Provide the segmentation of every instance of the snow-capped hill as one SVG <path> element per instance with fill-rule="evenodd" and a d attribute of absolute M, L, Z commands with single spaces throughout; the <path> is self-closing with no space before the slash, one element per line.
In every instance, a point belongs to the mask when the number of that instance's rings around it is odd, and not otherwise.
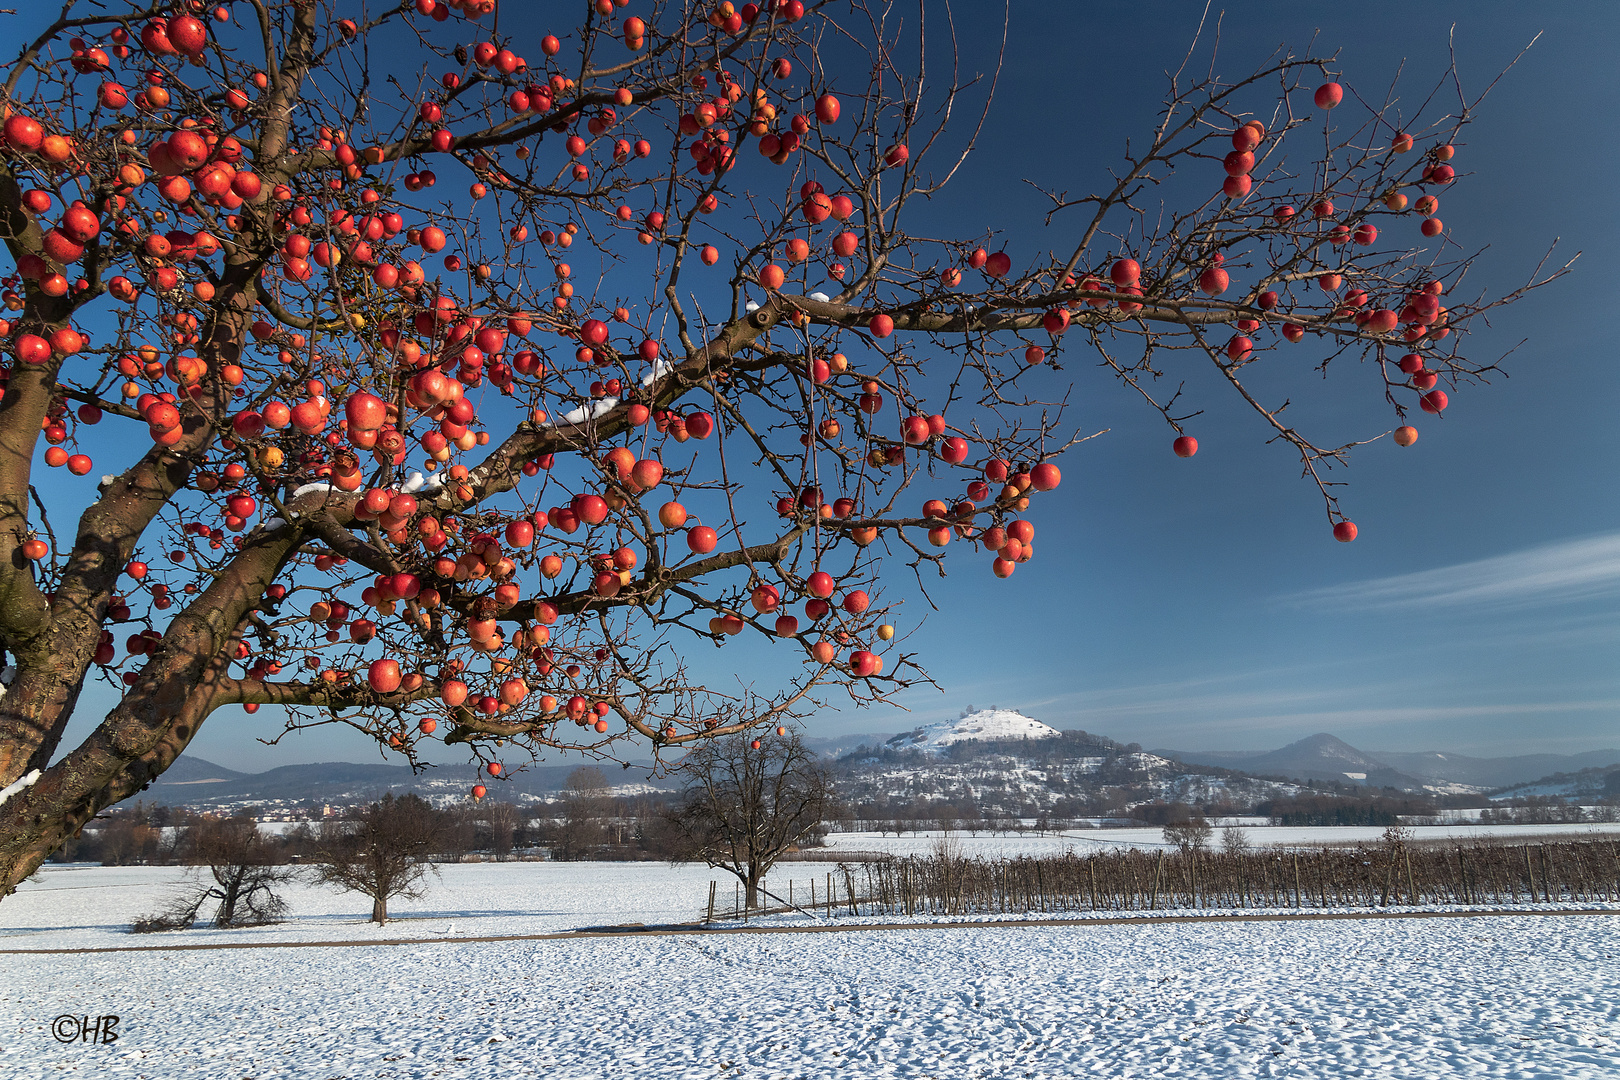
<path fill-rule="evenodd" d="M 884 745 L 895 750 L 914 749 L 932 752 L 953 744 L 969 740 L 990 741 L 1057 737 L 1061 732 L 1015 711 L 993 709 L 972 712 L 957 719 L 945 721 L 893 737 Z"/>

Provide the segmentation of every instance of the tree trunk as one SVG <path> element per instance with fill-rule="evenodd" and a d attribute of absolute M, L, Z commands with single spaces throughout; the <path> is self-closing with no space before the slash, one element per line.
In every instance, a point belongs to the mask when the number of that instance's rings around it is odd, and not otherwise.
<path fill-rule="evenodd" d="M 222 688 L 235 685 L 229 674 L 230 657 L 242 622 L 298 543 L 298 530 L 286 529 L 255 536 L 192 604 L 170 623 L 161 646 L 143 671 L 140 680 L 82 744 L 42 773 L 37 782 L 0 804 L 0 898 L 8 894 L 102 809 L 137 793 L 161 775 L 184 750 L 212 710 L 229 697 Z"/>
<path fill-rule="evenodd" d="M 234 922 L 236 906 L 240 898 L 240 890 L 243 876 L 239 873 L 233 873 L 229 882 L 223 890 L 224 894 L 215 917 L 215 927 L 224 928 L 231 926 Z"/>
<path fill-rule="evenodd" d="M 745 880 L 746 891 L 745 896 L 745 906 L 749 909 L 754 909 L 758 907 L 758 890 L 761 874 L 756 865 L 750 865 Z"/>
<path fill-rule="evenodd" d="M 387 901 L 386 897 L 374 897 L 371 921 L 383 926 L 387 920 Z"/>

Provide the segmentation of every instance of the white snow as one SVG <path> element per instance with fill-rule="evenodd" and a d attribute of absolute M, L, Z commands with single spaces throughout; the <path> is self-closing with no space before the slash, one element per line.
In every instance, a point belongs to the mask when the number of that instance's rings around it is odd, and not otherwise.
<path fill-rule="evenodd" d="M 1061 734 L 1057 730 L 1015 711 L 1003 710 L 980 710 L 954 720 L 943 721 L 891 739 L 886 746 L 897 749 L 915 749 L 932 752 L 955 743 L 970 740 L 996 740 L 1055 737 Z"/>
<path fill-rule="evenodd" d="M 511 862 L 442 865 L 426 896 L 420 901 L 390 901 L 391 922 L 379 929 L 368 922 L 370 900 L 310 885 L 295 884 L 284 890 L 293 918 L 274 926 L 222 931 L 207 929 L 152 935 L 130 935 L 127 928 L 136 918 L 159 909 L 187 879 L 186 867 L 100 867 L 77 864 L 44 867 L 40 882 L 23 882 L 17 893 L 0 902 L 0 948 L 103 948 L 187 943 L 356 940 L 383 941 L 402 938 L 547 933 L 611 924 L 686 921 L 702 917 L 710 882 L 723 876 L 705 867 L 669 867 L 667 863 L 585 863 Z M 731 907 L 732 879 L 728 874 L 719 886 L 722 907 Z M 801 885 L 827 868 L 800 863 Z"/>
<path fill-rule="evenodd" d="M 408 919 L 379 932 L 360 925 L 364 902 L 329 895 L 329 915 L 311 915 L 326 938 L 432 937 L 435 943 L 398 946 L 6 956 L 0 966 L 0 1035 L 8 1076 L 489 1078 L 495 1076 L 714 1078 L 1135 1078 L 1524 1077 L 1599 1080 L 1620 1073 L 1613 987 L 1620 984 L 1620 918 L 1613 914 L 1345 921 L 970 927 L 803 934 L 612 937 L 479 943 L 454 939 L 492 926 L 593 925 L 644 915 L 691 917 L 707 895 L 708 869 L 641 865 L 511 863 L 452 867 Z M 217 941 L 249 932 L 199 931 L 134 938 L 109 925 L 149 905 L 159 869 L 52 868 L 0 904 L 5 948 L 54 946 L 75 936 L 123 946 Z M 117 1043 L 54 1042 L 53 1017 L 118 1015 Z M 298 923 L 314 893 L 292 896 Z M 289 939 L 285 928 L 269 928 L 263 940 Z"/>
<path fill-rule="evenodd" d="M 37 782 L 41 775 L 41 770 L 35 768 L 7 787 L 0 791 L 0 805 L 4 804 L 12 796 L 20 793 Z"/>
<path fill-rule="evenodd" d="M 607 396 L 571 410 L 563 415 L 560 420 L 561 424 L 578 425 L 605 415 L 619 404 L 619 398 L 615 396 Z"/>
<path fill-rule="evenodd" d="M 655 380 L 670 371 L 673 367 L 661 356 L 653 361 L 651 372 L 641 378 L 640 385 L 644 387 L 650 386 Z"/>
<path fill-rule="evenodd" d="M 316 492 L 336 490 L 334 484 L 327 482 L 314 482 L 302 485 L 294 490 L 291 496 L 294 500 L 304 495 Z"/>
<path fill-rule="evenodd" d="M 830 302 L 830 296 L 823 292 L 818 291 L 810 293 L 808 298 L 822 303 Z"/>

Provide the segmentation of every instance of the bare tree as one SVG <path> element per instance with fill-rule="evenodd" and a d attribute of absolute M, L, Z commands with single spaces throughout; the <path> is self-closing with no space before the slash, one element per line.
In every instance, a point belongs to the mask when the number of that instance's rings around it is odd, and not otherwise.
<path fill-rule="evenodd" d="M 557 844 L 553 848 L 555 858 L 566 860 L 580 859 L 603 840 L 601 820 L 611 799 L 611 789 L 604 774 L 593 765 L 574 769 L 566 779 L 562 798 L 563 816 Z"/>
<path fill-rule="evenodd" d="M 1186 820 L 1171 823 L 1163 826 L 1163 835 L 1165 842 L 1175 845 L 1184 852 L 1205 850 L 1209 845 L 1214 830 L 1202 816 L 1195 816 Z"/>
<path fill-rule="evenodd" d="M 212 924 L 219 929 L 279 922 L 288 909 L 285 900 L 273 891 L 293 878 L 293 869 L 281 864 L 282 852 L 272 839 L 260 831 L 253 817 L 239 816 L 226 819 L 206 819 L 192 826 L 188 839 L 192 861 L 207 868 L 212 878 L 193 884 L 163 912 L 136 920 L 135 932 L 189 928 L 210 900 L 218 901 Z"/>
<path fill-rule="evenodd" d="M 818 832 L 833 801 L 829 774 L 795 732 L 792 736 L 755 740 L 739 735 L 700 745 L 681 764 L 690 781 L 682 799 L 669 814 L 680 840 L 676 861 L 700 861 L 733 874 L 745 885 L 747 907 L 757 907 L 759 882 L 785 851 Z"/>
<path fill-rule="evenodd" d="M 316 855 L 316 873 L 318 882 L 367 895 L 373 900 L 371 920 L 380 925 L 386 923 L 388 901 L 395 896 L 416 899 L 426 891 L 425 875 L 438 870 L 427 860 L 444 829 L 444 815 L 414 794 L 396 798 L 391 794 L 357 813 L 352 820 L 324 823 Z"/>
<path fill-rule="evenodd" d="M 497 861 L 504 861 L 511 853 L 514 843 L 515 834 L 522 821 L 522 814 L 518 807 L 509 802 L 489 802 L 481 807 L 482 816 L 491 829 L 490 848 Z"/>

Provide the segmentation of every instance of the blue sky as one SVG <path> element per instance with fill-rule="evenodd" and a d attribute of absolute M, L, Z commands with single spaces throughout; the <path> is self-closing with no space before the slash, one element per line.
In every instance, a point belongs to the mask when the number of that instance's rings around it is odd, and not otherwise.
<path fill-rule="evenodd" d="M 986 557 L 957 557 L 933 589 L 934 613 L 912 592 L 897 622 L 942 688 L 907 691 L 898 710 L 825 710 L 804 725 L 811 734 L 900 731 L 979 705 L 1017 709 L 1059 728 L 1082 728 L 1147 746 L 1192 749 L 1269 748 L 1324 730 L 1363 748 L 1489 755 L 1620 746 L 1620 508 L 1613 479 L 1620 460 L 1611 431 L 1620 382 L 1610 324 L 1617 297 L 1607 259 L 1620 238 L 1608 180 L 1617 170 L 1615 51 L 1620 45 L 1620 6 L 1463 3 L 1326 5 L 1249 3 L 1224 17 L 1217 70 L 1234 78 L 1263 62 L 1279 42 L 1332 54 L 1345 81 L 1379 98 L 1404 60 L 1403 94 L 1421 98 L 1442 74 L 1452 31 L 1464 88 L 1477 94 L 1536 34 L 1543 36 L 1487 98 L 1454 163 L 1468 176 L 1445 193 L 1442 218 L 1464 248 L 1488 248 L 1469 284 L 1496 293 L 1521 285 L 1555 239 L 1562 258 L 1586 251 L 1574 274 L 1475 327 L 1474 356 L 1507 354 L 1509 378 L 1458 390 L 1443 420 L 1423 418 L 1419 444 L 1404 451 L 1383 440 L 1354 454 L 1341 504 L 1362 531 L 1353 545 L 1331 539 L 1318 495 L 1242 404 L 1196 371 L 1187 378 L 1205 413 L 1190 425 L 1202 448 L 1188 461 L 1170 454 L 1171 431 L 1075 350 L 1063 375 L 1076 383 L 1072 419 L 1085 430 L 1110 429 L 1063 459 L 1064 485 L 1035 508 L 1038 557 L 1005 582 L 991 577 Z M 1026 179 L 1077 194 L 1103 185 L 1126 139 L 1149 131 L 1165 85 L 1205 11 L 1201 4 L 1015 6 L 1007 67 L 978 154 L 927 212 L 935 221 L 999 228 L 1015 256 L 1073 243 L 1062 220 L 1047 230 Z M 207 722 L 190 752 L 229 766 L 253 770 L 302 761 L 376 758 L 364 739 L 333 729 L 301 734 L 270 750 L 254 743 L 267 723 L 228 709 Z M 1342 380 L 1298 384 L 1323 438 L 1372 435 L 1391 426 L 1372 389 Z M 694 669 L 712 679 L 780 668 L 792 658 L 699 646 Z M 967 67 L 991 64 L 989 7 L 972 3 L 960 18 Z M 93 722 L 76 718 L 69 739 Z"/>

